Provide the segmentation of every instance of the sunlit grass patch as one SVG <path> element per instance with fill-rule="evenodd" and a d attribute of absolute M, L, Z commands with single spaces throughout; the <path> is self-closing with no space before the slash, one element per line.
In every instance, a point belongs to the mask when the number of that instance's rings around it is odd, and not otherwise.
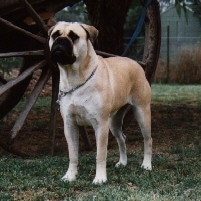
<path fill-rule="evenodd" d="M 173 85 L 167 84 L 169 85 L 159 84 L 153 84 L 152 87 L 152 103 L 155 104 L 197 104 L 201 105 L 201 86 L 199 85 Z"/>

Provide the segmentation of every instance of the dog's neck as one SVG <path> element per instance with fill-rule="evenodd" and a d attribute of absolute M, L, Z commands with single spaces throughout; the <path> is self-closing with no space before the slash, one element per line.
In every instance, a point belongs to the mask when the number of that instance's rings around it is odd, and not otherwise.
<path fill-rule="evenodd" d="M 88 42 L 88 51 L 85 57 L 83 58 L 78 58 L 78 59 L 75 63 L 71 65 L 63 66 L 57 65 L 59 66 L 60 74 L 60 90 L 66 92 L 71 90 L 82 84 L 90 77 L 94 70 L 98 65 L 98 58 L 92 46 L 91 42 Z"/>

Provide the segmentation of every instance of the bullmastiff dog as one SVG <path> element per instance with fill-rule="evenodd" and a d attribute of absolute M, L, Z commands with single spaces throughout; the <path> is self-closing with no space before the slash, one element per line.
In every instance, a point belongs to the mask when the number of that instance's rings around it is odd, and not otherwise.
<path fill-rule="evenodd" d="M 125 137 L 122 131 L 122 124 L 126 109 L 125 105 L 128 104 L 132 105 L 136 119 L 139 124 L 144 140 L 144 158 L 142 164 L 143 169 L 151 170 L 152 147 L 151 128 L 151 113 L 150 109 L 151 95 L 151 90 L 149 84 L 146 79 L 144 71 L 138 63 L 128 58 L 120 57 L 103 58 L 97 55 L 91 43 L 98 37 L 98 31 L 95 27 L 83 24 L 63 22 L 59 22 L 49 30 L 49 45 L 52 61 L 57 64 L 60 72 L 60 79 L 58 100 L 60 105 L 60 111 L 63 119 L 65 136 L 68 144 L 69 156 L 69 167 L 66 173 L 62 179 L 65 181 L 74 181 L 78 173 L 78 154 L 79 140 L 78 125 L 91 125 L 95 132 L 97 150 L 96 165 L 96 174 L 93 183 L 100 184 L 107 181 L 106 167 L 106 163 L 108 139 L 109 130 L 115 136 L 119 146 L 120 158 L 116 166 L 117 167 L 121 165 L 126 166 L 127 160 Z"/>

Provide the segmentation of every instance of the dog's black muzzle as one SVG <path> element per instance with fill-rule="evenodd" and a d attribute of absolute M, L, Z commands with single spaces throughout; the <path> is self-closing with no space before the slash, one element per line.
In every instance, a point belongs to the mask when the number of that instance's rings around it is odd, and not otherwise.
<path fill-rule="evenodd" d="M 76 60 L 76 58 L 73 53 L 73 44 L 71 40 L 65 37 L 58 37 L 54 42 L 51 49 L 51 58 L 54 63 L 58 63 L 64 65 L 72 65 Z"/>

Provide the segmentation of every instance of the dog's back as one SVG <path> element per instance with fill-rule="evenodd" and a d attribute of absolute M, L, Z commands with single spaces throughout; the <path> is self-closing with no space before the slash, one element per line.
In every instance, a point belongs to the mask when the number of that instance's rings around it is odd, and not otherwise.
<path fill-rule="evenodd" d="M 126 57 L 112 57 L 108 58 L 105 59 L 101 58 L 100 59 L 105 63 L 104 67 L 107 68 L 110 79 L 111 80 L 114 92 L 114 98 L 116 93 L 117 97 L 129 97 L 129 95 L 132 95 L 132 99 L 136 99 L 134 100 L 140 104 L 147 104 L 151 102 L 151 91 L 150 86 L 146 78 L 145 73 L 142 67 L 135 61 Z"/>

